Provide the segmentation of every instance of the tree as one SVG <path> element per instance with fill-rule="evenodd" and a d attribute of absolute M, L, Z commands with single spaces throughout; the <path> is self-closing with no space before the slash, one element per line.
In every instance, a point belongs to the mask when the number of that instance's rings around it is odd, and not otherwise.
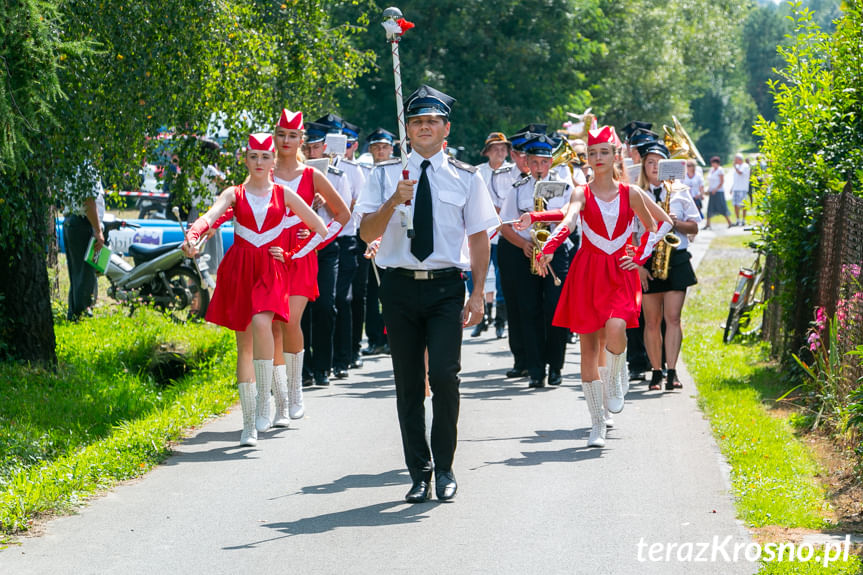
<path fill-rule="evenodd" d="M 0 351 L 13 358 L 52 363 L 54 351 L 44 252 L 49 233 L 48 208 L 81 193 L 66 183 L 85 160 L 92 163 L 111 187 L 137 187 L 138 169 L 154 146 L 158 130 L 164 126 L 184 135 L 204 135 L 213 116 L 220 113 L 229 120 L 228 150 L 236 149 L 250 130 L 270 126 L 283 104 L 300 109 L 331 99 L 335 90 L 352 84 L 365 65 L 366 55 L 354 52 L 349 39 L 356 29 L 348 26 L 330 26 L 323 2 L 312 0 L 285 2 L 226 0 L 211 3 L 192 0 L 146 0 L 134 3 L 70 0 L 58 5 L 31 0 L 7 3 L 3 24 L 23 22 L 3 30 L 2 54 L 8 69 L 8 83 L 0 109 L 4 121 L 3 150 L 15 150 L 14 164 L 3 156 L 0 213 L 3 229 L 0 239 Z M 11 97 L 29 115 L 11 116 L 13 131 L 5 129 Z M 201 174 L 190 153 L 185 167 L 190 174 Z M 36 37 L 38 50 L 28 51 Z"/>
<path fill-rule="evenodd" d="M 566 118 L 565 111 L 581 111 L 588 105 L 589 93 L 585 72 L 589 67 L 591 55 L 600 45 L 588 37 L 592 30 L 606 26 L 605 17 L 594 0 L 505 0 L 494 2 L 479 0 L 443 0 L 431 3 L 411 0 L 398 4 L 406 18 L 417 26 L 405 34 L 400 46 L 404 92 L 405 97 L 420 84 L 427 83 L 455 97 L 458 101 L 453 112 L 450 145 L 466 147 L 470 161 L 479 160 L 478 152 L 489 131 L 512 131 L 535 120 L 557 126 Z M 395 132 L 396 124 L 391 54 L 379 21 L 384 7 L 371 2 L 353 10 L 369 11 L 373 23 L 367 34 L 358 39 L 358 46 L 375 52 L 377 67 L 358 81 L 358 90 L 340 93 L 338 105 L 343 116 L 371 130 L 379 125 Z M 339 15 L 350 19 L 352 11 L 346 10 Z"/>
<path fill-rule="evenodd" d="M 606 49 L 591 70 L 593 105 L 599 111 L 604 122 L 621 126 L 632 120 L 652 121 L 656 127 L 671 123 L 672 113 L 679 118 L 704 154 L 726 153 L 739 141 L 741 132 L 748 131 L 739 116 L 739 108 L 750 106 L 745 90 L 745 77 L 741 72 L 742 55 L 740 49 L 741 24 L 749 8 L 747 0 L 723 0 L 712 2 L 693 0 L 671 0 L 665 4 L 645 0 L 604 0 L 601 5 L 612 24 L 602 38 Z"/>

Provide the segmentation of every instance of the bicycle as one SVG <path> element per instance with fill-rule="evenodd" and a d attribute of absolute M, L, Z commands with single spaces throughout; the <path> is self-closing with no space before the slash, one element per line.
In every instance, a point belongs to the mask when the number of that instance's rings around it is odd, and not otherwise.
<path fill-rule="evenodd" d="M 761 330 L 763 323 L 763 312 L 754 317 L 755 308 L 765 302 L 766 296 L 766 287 L 764 281 L 764 269 L 762 263 L 763 251 L 751 243 L 756 250 L 756 258 L 751 268 L 742 267 L 739 271 L 737 284 L 730 303 L 728 316 L 724 325 L 723 343 L 730 343 L 738 334 L 746 336 L 754 334 Z"/>

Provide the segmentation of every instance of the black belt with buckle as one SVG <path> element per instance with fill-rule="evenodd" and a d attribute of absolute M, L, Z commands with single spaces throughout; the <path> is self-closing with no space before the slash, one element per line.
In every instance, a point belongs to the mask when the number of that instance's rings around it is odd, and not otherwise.
<path fill-rule="evenodd" d="M 449 268 L 426 270 L 415 270 L 403 268 L 388 268 L 387 271 L 398 275 L 411 278 L 417 280 L 431 280 L 458 277 L 463 277 L 463 272 L 460 268 L 451 267 Z"/>

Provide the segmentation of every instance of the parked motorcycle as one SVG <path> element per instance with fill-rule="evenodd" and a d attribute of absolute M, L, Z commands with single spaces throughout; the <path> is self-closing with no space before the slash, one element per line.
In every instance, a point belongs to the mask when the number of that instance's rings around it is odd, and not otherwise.
<path fill-rule="evenodd" d="M 210 298 L 206 276 L 206 263 L 199 264 L 196 259 L 187 257 L 181 249 L 182 242 L 174 242 L 156 246 L 132 244 L 127 251 L 134 261 L 134 266 L 117 253 L 113 253 L 104 272 L 109 281 L 108 295 L 117 301 L 130 305 L 130 316 L 138 305 L 152 305 L 179 322 L 204 318 Z M 110 231 L 128 227 L 139 227 L 106 214 L 104 228 L 110 244 Z"/>

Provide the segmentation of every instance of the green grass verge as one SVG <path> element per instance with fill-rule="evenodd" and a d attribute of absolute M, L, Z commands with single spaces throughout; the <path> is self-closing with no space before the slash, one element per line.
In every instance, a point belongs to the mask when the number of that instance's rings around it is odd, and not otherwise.
<path fill-rule="evenodd" d="M 683 316 L 685 335 L 683 357 L 698 387 L 700 408 L 708 415 L 719 447 L 731 466 L 731 481 L 739 517 L 752 527 L 775 526 L 820 529 L 830 527 L 827 517 L 829 506 L 825 493 L 816 480 L 819 468 L 808 448 L 797 438 L 787 418 L 780 413 L 771 413 L 773 402 L 792 386 L 775 365 L 769 361 L 767 344 L 760 341 L 744 341 L 723 345 L 720 326 L 727 316 L 729 299 L 735 287 L 738 268 L 751 263 L 755 256 L 746 246 L 752 237 L 735 235 L 716 238 L 698 269 L 699 284 L 692 289 Z M 838 562 L 827 567 L 815 562 L 763 563 L 761 573 L 780 574 L 832 573 L 830 574 L 861 573 L 861 560 L 853 556 L 846 562 Z"/>
<path fill-rule="evenodd" d="M 179 439 L 184 431 L 223 411 L 235 401 L 234 375 L 235 347 L 231 332 L 206 325 L 178 325 L 152 311 L 141 310 L 132 318 L 105 310 L 106 314 L 74 324 L 62 322 L 56 326 L 59 368 L 56 373 L 10 364 L 0 364 L 0 533 L 14 533 L 26 530 L 39 514 L 66 512 L 87 497 L 120 481 L 141 475 L 167 456 L 170 442 Z M 189 368 L 188 374 L 165 386 L 152 371 L 154 352 L 166 343 L 184 352 Z"/>

